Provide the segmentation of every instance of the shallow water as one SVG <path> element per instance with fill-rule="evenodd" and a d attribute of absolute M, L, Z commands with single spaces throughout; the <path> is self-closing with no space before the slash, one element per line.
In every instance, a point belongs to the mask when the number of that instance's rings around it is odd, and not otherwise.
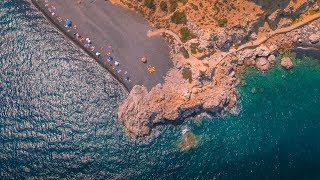
<path fill-rule="evenodd" d="M 78 49 L 47 23 L 43 17 L 25 1 L 1 0 L 0 5 L 0 158 L 0 174 L 3 179 L 28 177 L 77 178 L 81 177 L 135 179 L 193 178 L 204 179 L 282 179 L 286 178 L 297 179 L 320 179 L 320 61 L 303 57 L 296 61 L 294 69 L 288 72 L 278 66 L 265 74 L 250 69 L 245 77 L 248 86 L 239 86 L 242 112 L 237 116 L 230 115 L 213 119 L 204 119 L 201 123 L 187 122 L 178 126 L 170 125 L 154 130 L 150 138 L 135 140 L 128 137 L 116 118 L 116 106 L 125 98 L 126 94 L 122 87 L 102 68 L 93 60 Z M 188 151 L 181 151 L 176 147 L 181 137 L 182 126 L 187 126 L 201 139 L 197 146 Z M 257 93 L 250 93 L 255 86 Z"/>

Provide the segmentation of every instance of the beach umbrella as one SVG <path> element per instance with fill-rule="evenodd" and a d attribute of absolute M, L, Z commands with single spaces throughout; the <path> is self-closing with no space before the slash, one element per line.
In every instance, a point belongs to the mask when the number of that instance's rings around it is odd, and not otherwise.
<path fill-rule="evenodd" d="M 70 20 L 67 20 L 65 23 L 66 26 L 71 27 L 72 23 Z"/>
<path fill-rule="evenodd" d="M 154 73 L 156 69 L 154 68 L 156 67 L 149 67 L 148 69 L 149 73 Z"/>
<path fill-rule="evenodd" d="M 111 60 L 113 60 L 113 57 L 110 55 L 108 55 L 108 59 Z"/>

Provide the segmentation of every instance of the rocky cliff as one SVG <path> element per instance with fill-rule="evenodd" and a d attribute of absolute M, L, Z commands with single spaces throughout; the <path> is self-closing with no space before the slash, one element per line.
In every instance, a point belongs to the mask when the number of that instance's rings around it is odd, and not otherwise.
<path fill-rule="evenodd" d="M 137 137 L 148 135 L 153 127 L 159 124 L 196 115 L 204 112 L 216 114 L 228 111 L 237 106 L 237 94 L 236 87 L 240 80 L 236 76 L 236 72 L 241 71 L 249 66 L 255 67 L 261 71 L 268 71 L 276 62 L 278 54 L 286 55 L 292 48 L 294 44 L 312 47 L 319 47 L 320 33 L 319 35 L 320 24 L 319 20 L 308 25 L 304 21 L 309 22 L 310 16 L 319 13 L 318 1 L 312 0 L 304 1 L 287 0 L 283 1 L 265 0 L 246 0 L 224 1 L 217 0 L 205 1 L 181 0 L 159 1 L 147 0 L 143 1 L 135 0 L 119 0 L 122 5 L 132 8 L 142 13 L 157 27 L 164 27 L 174 35 L 165 35 L 172 50 L 172 58 L 174 66 L 165 77 L 165 83 L 157 85 L 149 93 L 146 88 L 141 86 L 135 86 L 127 98 L 119 107 L 118 115 L 119 119 L 130 133 Z M 281 65 L 286 69 L 291 69 L 293 65 L 292 61 L 287 57 L 282 60 Z M 295 27 L 296 23 L 302 25 L 287 32 L 286 27 Z M 316 16 L 312 21 L 318 19 L 320 16 Z M 276 33 L 282 31 L 286 33 Z M 228 18 L 223 19 L 224 15 Z"/>
<path fill-rule="evenodd" d="M 158 85 L 148 92 L 146 88 L 141 86 L 135 86 L 127 98 L 119 107 L 118 116 L 121 121 L 129 132 L 136 136 L 144 136 L 149 134 L 152 127 L 156 125 L 156 124 L 188 117 L 204 112 L 215 113 L 221 113 L 221 112 L 235 107 L 237 100 L 237 93 L 235 88 L 237 84 L 237 79 L 233 70 L 230 65 L 226 63 L 215 68 L 214 64 L 211 62 L 204 63 L 198 60 L 186 60 L 180 56 L 174 59 L 185 65 L 180 68 L 172 69 L 166 77 L 166 82 L 162 85 Z"/>

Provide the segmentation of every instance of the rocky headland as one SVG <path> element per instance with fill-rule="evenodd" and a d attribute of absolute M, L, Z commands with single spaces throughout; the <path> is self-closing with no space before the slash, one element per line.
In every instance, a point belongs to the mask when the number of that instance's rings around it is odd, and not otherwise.
<path fill-rule="evenodd" d="M 210 5 L 203 1 L 177 1 L 177 5 L 174 10 L 170 10 L 173 1 L 163 1 L 158 2 L 150 1 L 123 0 L 115 2 L 140 12 L 147 17 L 151 24 L 159 28 L 158 34 L 162 34 L 166 38 L 171 50 L 172 59 L 174 66 L 165 77 L 165 83 L 157 85 L 149 91 L 144 86 L 134 86 L 127 99 L 119 106 L 118 115 L 120 121 L 131 134 L 138 137 L 150 134 L 152 128 L 160 124 L 197 115 L 202 113 L 219 114 L 226 112 L 230 112 L 237 107 L 238 94 L 236 88 L 241 80 L 238 75 L 248 67 L 254 67 L 263 72 L 267 71 L 276 64 L 280 55 L 280 65 L 289 71 L 294 65 L 291 60 L 290 53 L 295 48 L 299 46 L 318 49 L 320 45 L 320 35 L 319 31 L 320 25 L 319 2 L 314 0 L 308 1 L 298 1 L 290 0 L 273 3 L 274 1 L 267 0 L 263 1 L 234 1 L 223 4 L 218 0 Z M 213 13 L 218 17 L 222 17 L 222 12 L 229 10 L 227 22 L 220 19 L 210 21 L 210 17 L 202 23 L 196 18 L 200 18 L 193 12 L 197 10 L 199 16 L 203 15 L 206 8 L 212 7 L 216 13 L 209 11 L 208 14 Z M 175 12 L 185 12 L 177 17 L 184 22 L 177 21 Z M 162 12 L 164 6 L 162 2 L 167 4 L 167 12 Z M 136 2 L 136 6 L 130 6 Z M 158 33 L 153 31 L 153 35 Z"/>

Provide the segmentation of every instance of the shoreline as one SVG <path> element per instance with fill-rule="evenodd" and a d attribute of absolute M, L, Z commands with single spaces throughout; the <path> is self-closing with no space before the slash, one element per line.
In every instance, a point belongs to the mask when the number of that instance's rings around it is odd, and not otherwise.
<path fill-rule="evenodd" d="M 143 17 L 121 7 L 111 4 L 109 1 L 99 0 L 92 2 L 82 2 L 80 5 L 73 1 L 51 0 L 46 1 L 42 0 L 29 0 L 43 15 L 46 19 L 74 44 L 83 50 L 87 54 L 96 61 L 114 77 L 129 93 L 135 85 L 145 86 L 149 90 L 158 84 L 164 83 L 164 78 L 169 70 L 173 67 L 173 63 L 170 57 L 169 47 L 162 36 L 153 37 L 151 38 L 147 36 L 147 31 L 152 28 Z M 67 19 L 73 23 L 68 28 L 64 24 Z M 152 73 L 148 71 L 148 67 L 155 67 L 156 72 Z M 145 57 L 147 59 L 147 63 L 142 63 L 141 59 Z M 82 40 L 89 38 L 92 43 L 88 43 Z"/>
<path fill-rule="evenodd" d="M 60 32 L 66 37 L 75 45 L 82 50 L 97 62 L 99 63 L 99 65 L 106 69 L 124 88 L 128 93 L 133 88 L 131 88 L 122 80 L 107 66 L 102 63 L 94 54 L 87 49 L 78 41 L 70 34 L 63 29 L 57 22 L 46 13 L 44 9 L 43 10 L 37 2 L 37 0 L 30 0 L 30 1 L 43 15 L 54 27 L 58 29 L 59 33 Z"/>
<path fill-rule="evenodd" d="M 297 47 L 297 50 L 301 49 L 296 46 L 292 46 L 294 42 L 298 41 L 298 37 L 306 41 L 300 40 L 300 46 L 307 46 L 310 34 L 315 33 L 305 29 L 308 24 L 320 19 L 320 14 L 316 14 L 307 17 L 303 20 L 290 26 L 280 28 L 264 33 L 248 42 L 237 47 L 230 47 L 228 51 L 219 51 L 206 58 L 199 60 L 190 53 L 190 58 L 182 55 L 184 54 L 178 49 L 185 45 L 180 41 L 180 37 L 169 30 L 165 33 L 175 37 L 172 44 L 172 61 L 174 65 L 165 75 L 165 83 L 154 86 L 150 89 L 140 84 L 136 84 L 131 90 L 127 98 L 119 105 L 118 112 L 119 121 L 124 125 L 127 131 L 137 137 L 147 136 L 155 126 L 168 122 L 172 122 L 178 119 L 192 117 L 204 113 L 209 113 L 218 114 L 226 112 L 231 112 L 238 104 L 239 95 L 236 88 L 239 84 L 240 80 L 236 72 L 239 69 L 247 67 L 255 67 L 264 73 L 275 65 L 277 52 L 288 50 Z M 97 16 L 102 14 L 90 14 L 91 7 L 94 7 L 94 11 L 102 11 L 99 7 L 84 3 L 89 7 L 84 8 L 80 7 L 73 8 L 70 13 L 62 6 L 69 5 L 75 5 L 69 2 L 60 1 L 60 9 L 72 19 L 88 19 L 96 21 Z M 102 15 L 107 15 L 106 19 L 99 23 L 112 23 L 117 15 L 121 15 L 122 11 L 118 9 L 112 13 L 106 13 L 103 11 L 114 7 L 110 6 L 103 10 Z M 281 61 L 281 66 L 288 70 L 292 68 L 292 63 L 290 58 L 283 58 Z M 122 30 L 130 29 L 129 23 L 136 20 L 129 18 L 126 22 L 129 27 L 118 26 L 117 31 L 124 33 L 131 34 Z M 84 27 L 87 29 L 94 25 L 100 27 L 106 27 L 102 24 L 89 23 Z M 125 35 L 126 39 L 122 45 L 130 42 L 132 37 Z M 119 37 L 115 32 L 114 38 L 121 41 L 122 36 Z M 74 17 L 73 14 L 82 15 L 82 10 L 86 16 Z M 104 34 L 104 31 L 95 31 L 94 34 Z M 136 44 L 133 49 L 139 50 Z M 139 72 L 139 68 L 134 70 Z M 59 0 L 56 1 L 59 6 Z M 109 9 L 111 12 L 115 9 Z M 302 29 L 307 32 L 301 32 Z M 221 42 L 222 45 L 227 42 Z M 309 29 L 313 29 L 311 25 Z M 161 50 L 156 49 L 156 52 Z M 105 5 L 101 3 L 100 6 Z"/>
<path fill-rule="evenodd" d="M 305 48 L 299 47 L 293 50 L 293 52 L 295 52 L 299 58 L 300 57 L 306 56 L 311 57 L 317 59 L 319 59 L 320 55 L 320 50 L 319 50 L 312 48 Z"/>

